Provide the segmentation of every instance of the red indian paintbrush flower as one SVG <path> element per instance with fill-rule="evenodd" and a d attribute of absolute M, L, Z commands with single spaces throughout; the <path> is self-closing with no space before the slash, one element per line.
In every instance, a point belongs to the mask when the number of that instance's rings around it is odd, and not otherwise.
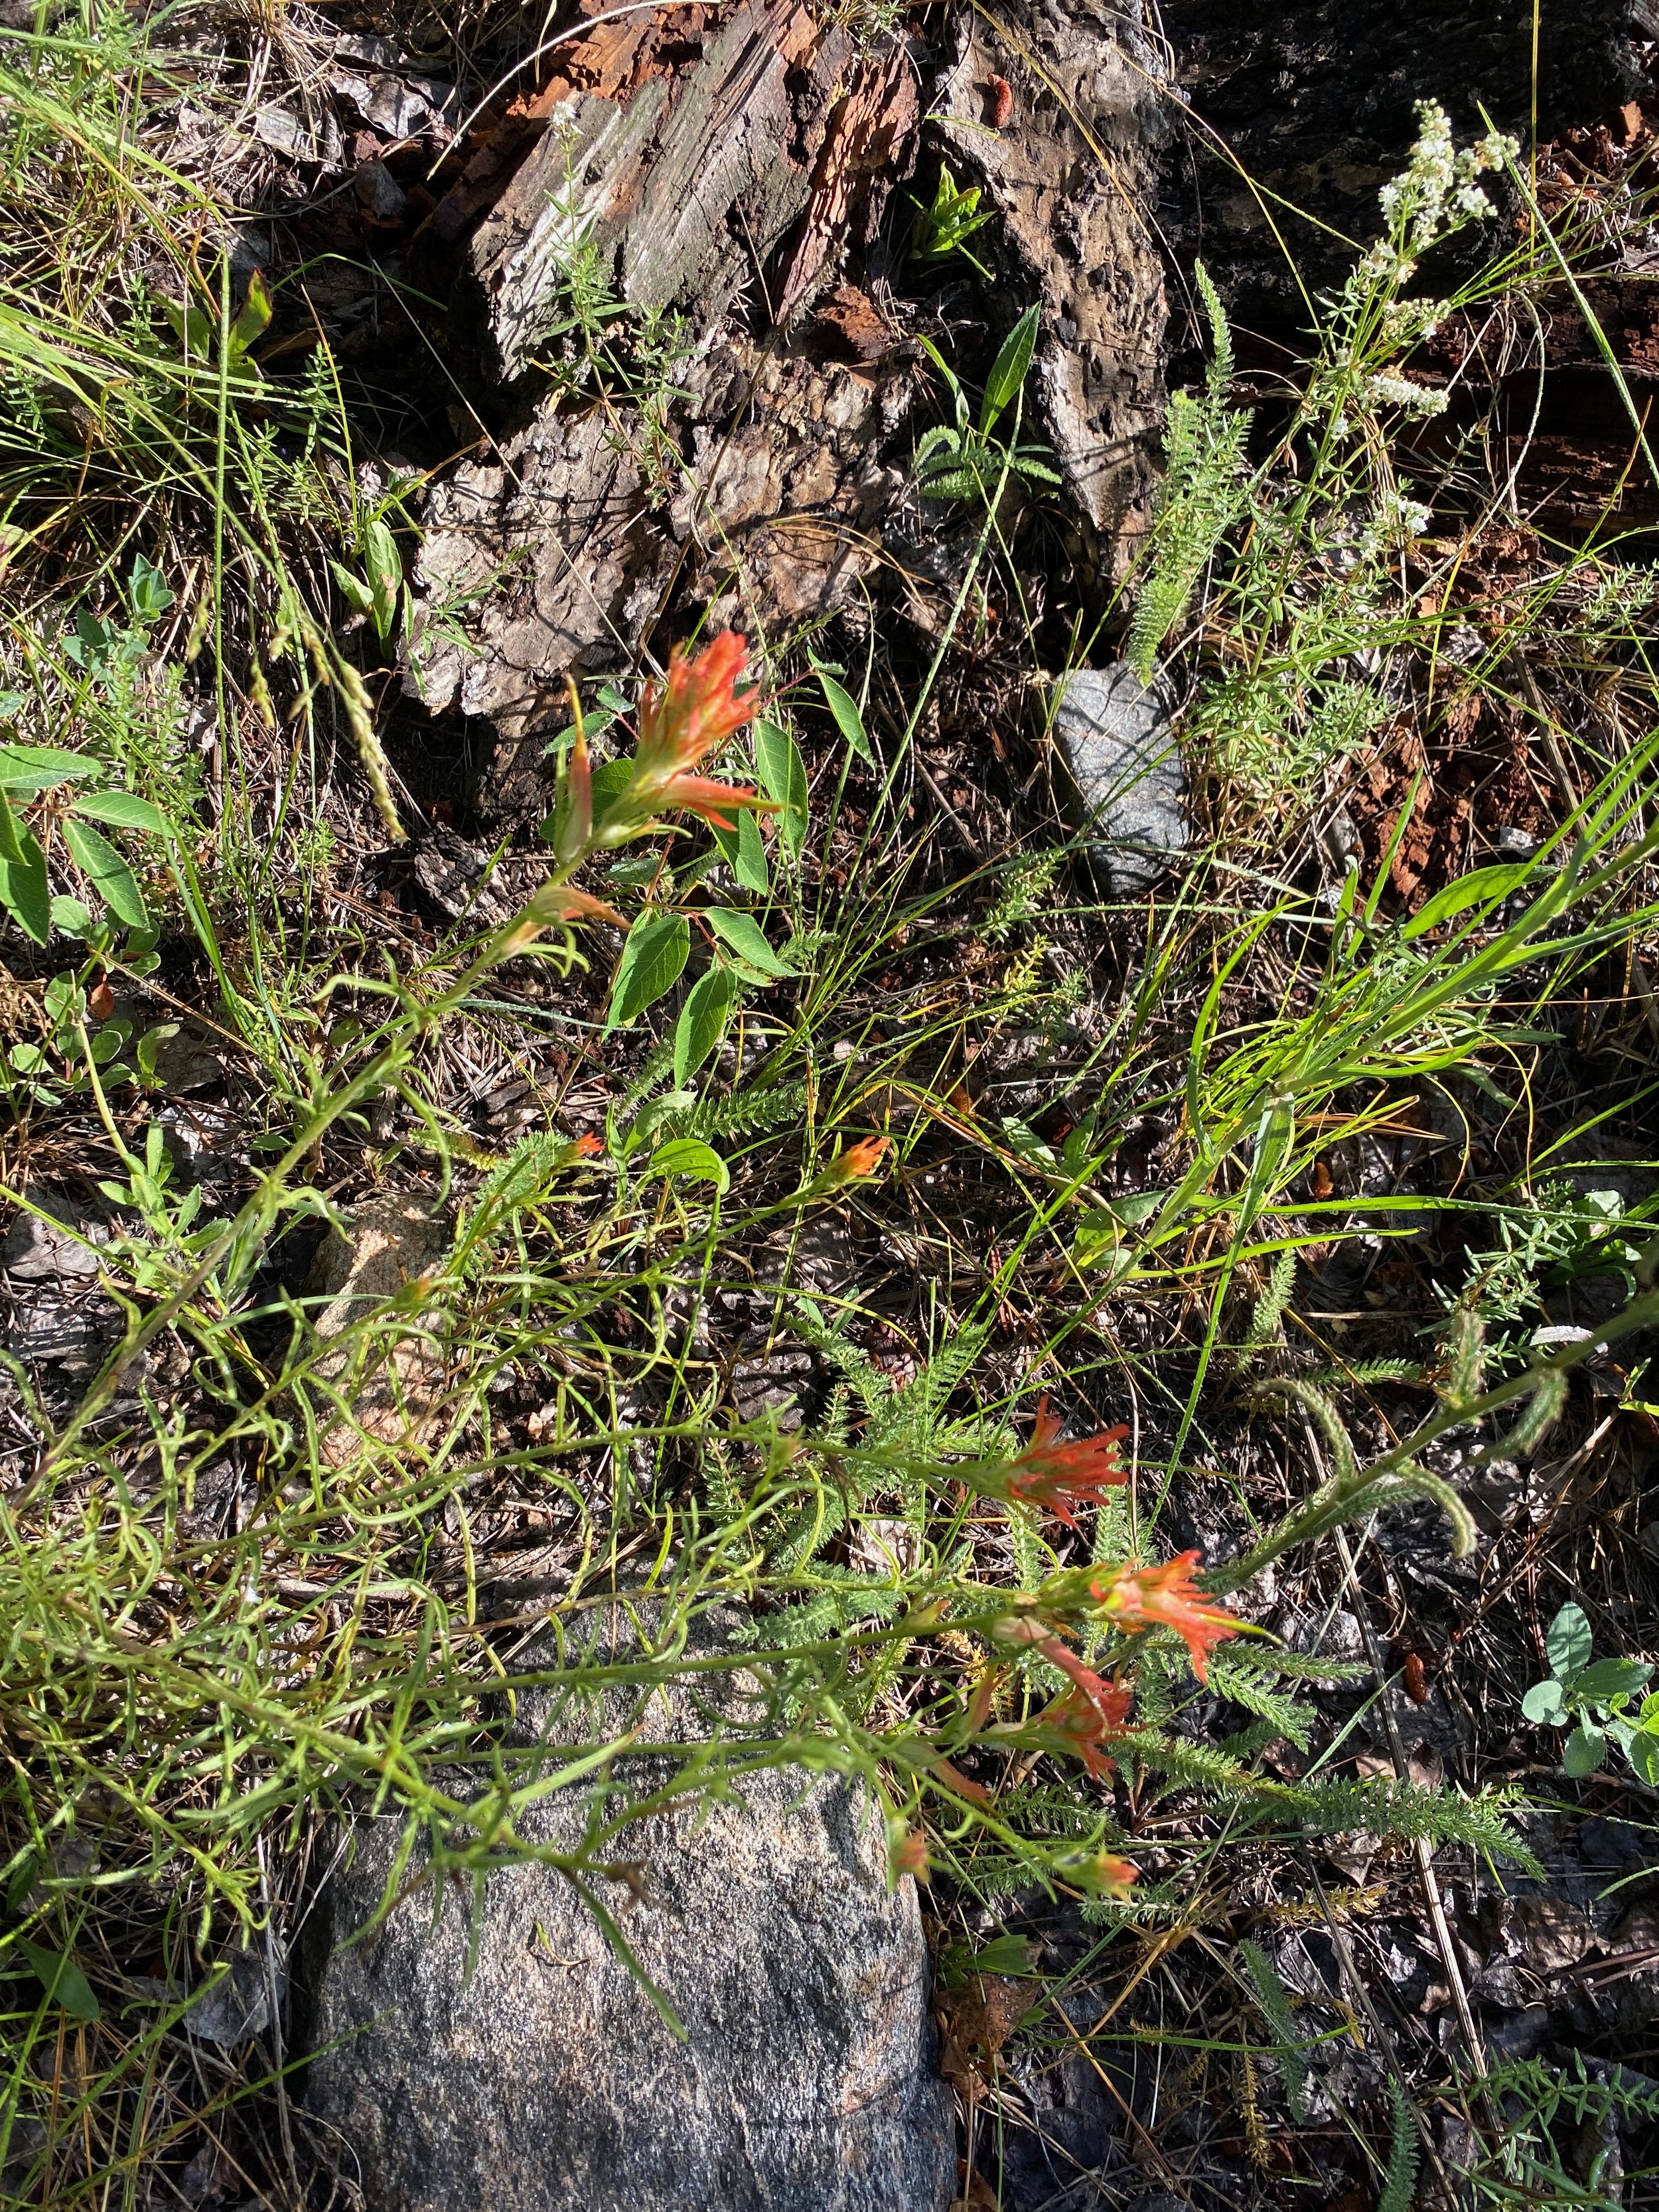
<path fill-rule="evenodd" d="M 683 808 L 727 830 L 735 828 L 735 810 L 769 807 L 752 787 L 730 786 L 690 772 L 724 740 L 752 719 L 759 699 L 755 692 L 736 695 L 733 685 L 746 665 L 746 641 L 729 629 L 717 636 L 692 660 L 676 647 L 664 684 L 647 686 L 639 710 L 635 772 L 629 791 L 634 811 L 658 812 Z"/>
<path fill-rule="evenodd" d="M 1103 1739 L 1122 1733 L 1127 1723 L 1133 1692 L 1127 1686 L 1095 1674 L 1055 1639 L 1039 1648 L 1073 1680 L 1074 1686 L 1038 1716 L 1038 1726 L 1058 1733 L 1065 1748 L 1079 1758 L 1091 1778 L 1103 1779 L 1111 1771 L 1111 1762 L 1103 1749 Z"/>
<path fill-rule="evenodd" d="M 1140 1568 L 1131 1563 L 1093 1581 L 1091 1588 L 1119 1626 L 1132 1631 L 1163 1626 L 1175 1630 L 1187 1643 L 1194 1674 L 1201 1683 L 1206 1680 L 1207 1656 L 1212 1645 L 1237 1633 L 1238 1623 L 1225 1609 L 1209 1603 L 1192 1579 L 1192 1570 L 1201 1554 L 1190 1549 L 1159 1568 Z"/>
<path fill-rule="evenodd" d="M 895 1879 L 907 1873 L 918 1881 L 925 1882 L 929 1879 L 929 1854 L 926 1837 L 919 1831 L 907 1828 L 890 1847 L 890 1864 Z"/>
<path fill-rule="evenodd" d="M 1031 1442 L 1012 1464 L 1007 1478 L 1008 1496 L 1019 1502 L 1041 1505 L 1075 1530 L 1077 1523 L 1067 1500 L 1076 1501 L 1105 1487 L 1122 1486 L 1127 1477 L 1117 1458 L 1116 1447 L 1130 1432 L 1121 1425 L 1088 1438 L 1066 1443 L 1060 1441 L 1063 1423 L 1050 1413 L 1047 1396 L 1039 1401 Z"/>
<path fill-rule="evenodd" d="M 883 1134 L 858 1141 L 846 1147 L 825 1170 L 822 1180 L 827 1187 L 838 1188 L 853 1181 L 872 1176 L 878 1171 L 882 1158 L 890 1147 L 891 1139 Z"/>

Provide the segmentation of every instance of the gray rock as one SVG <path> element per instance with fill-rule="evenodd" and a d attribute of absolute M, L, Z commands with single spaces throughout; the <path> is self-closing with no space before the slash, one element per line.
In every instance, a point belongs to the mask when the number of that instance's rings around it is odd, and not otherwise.
<path fill-rule="evenodd" d="M 418 1883 L 366 1941 L 340 1948 L 374 1914 L 392 1869 L 399 1823 L 364 1818 L 313 1917 L 308 2106 L 356 2164 L 367 2212 L 942 2212 L 954 2191 L 955 2160 L 949 2092 L 939 2077 L 928 2014 L 927 1960 L 913 1883 L 889 1888 L 882 1823 L 873 1806 L 845 1784 L 793 1771 L 745 1780 L 742 1802 L 641 1823 L 617 1849 L 640 1869 L 638 1901 L 611 1885 L 605 1895 L 641 1964 L 684 2025 L 684 2040 L 672 2034 L 563 1876 L 534 1863 L 494 1871 L 484 1886 L 476 1969 L 467 1977 L 470 1898 L 462 1886 L 445 1887 L 434 1925 L 432 1889 Z M 521 1832 L 568 1849 L 581 1831 L 577 1808 L 554 1800 L 524 1816 Z"/>
<path fill-rule="evenodd" d="M 33 1282 L 95 1278 L 102 1263 L 97 1248 L 108 1232 L 53 1198 L 33 1190 L 28 1197 L 40 1212 L 21 1211 L 11 1224 L 0 1251 L 0 1266 L 11 1277 Z"/>
<path fill-rule="evenodd" d="M 1182 802 L 1186 787 L 1178 748 L 1164 702 L 1126 663 L 1101 671 L 1078 669 L 1065 674 L 1058 684 L 1054 728 L 1094 839 L 1091 848 L 1115 895 L 1134 895 L 1153 886 L 1189 844 L 1189 831 Z"/>

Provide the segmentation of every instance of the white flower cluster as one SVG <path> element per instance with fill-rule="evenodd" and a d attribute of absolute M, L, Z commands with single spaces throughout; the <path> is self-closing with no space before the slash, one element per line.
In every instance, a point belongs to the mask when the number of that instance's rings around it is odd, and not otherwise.
<path fill-rule="evenodd" d="M 1486 171 L 1499 169 L 1519 152 L 1516 140 L 1495 132 L 1459 154 L 1455 149 L 1449 123 L 1443 109 L 1432 100 L 1419 105 L 1420 132 L 1406 173 L 1382 188 L 1379 198 L 1388 231 L 1366 256 L 1360 268 L 1370 278 L 1408 282 L 1421 253 L 1468 222 L 1485 220 L 1494 212 L 1491 202 L 1474 180 Z"/>
<path fill-rule="evenodd" d="M 1426 418 L 1444 413 L 1449 396 L 1444 388 L 1423 386 L 1395 373 L 1372 374 L 1365 384 L 1365 397 L 1372 405 L 1396 407 L 1407 413 Z"/>

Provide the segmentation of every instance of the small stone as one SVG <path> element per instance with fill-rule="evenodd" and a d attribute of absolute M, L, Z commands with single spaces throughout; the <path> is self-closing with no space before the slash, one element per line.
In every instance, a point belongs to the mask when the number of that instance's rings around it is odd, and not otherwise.
<path fill-rule="evenodd" d="M 954 2191 L 955 2158 L 950 2094 L 939 2074 L 928 2011 L 927 1962 L 913 1881 L 889 1882 L 884 1823 L 871 1801 L 847 1783 L 792 1770 L 763 1772 L 742 1782 L 739 1798 L 641 1822 L 619 1838 L 613 1856 L 631 1863 L 634 1899 L 616 1882 L 599 1887 L 638 1962 L 684 2024 L 684 2040 L 668 2027 L 570 1885 L 556 1869 L 532 1863 L 492 1871 L 483 1887 L 475 1960 L 469 1958 L 470 1884 L 446 1883 L 439 1898 L 396 1863 L 402 1822 L 386 1815 L 357 1821 L 351 1850 L 313 1915 L 308 2108 L 349 2151 L 366 2212 L 943 2212 Z M 520 1834 L 568 1850 L 580 1839 L 582 1807 L 569 1789 L 518 1815 Z M 707 1722 L 682 1692 L 641 1729 L 658 1741 L 699 1733 Z M 391 1884 L 404 1893 L 377 1931 L 354 1944 Z M 520 1728 L 543 1726 L 524 1698 Z"/>
<path fill-rule="evenodd" d="M 1063 675 L 1056 687 L 1055 733 L 1081 802 L 1095 856 L 1114 895 L 1137 895 L 1153 886 L 1188 848 L 1189 832 L 1182 803 L 1186 781 L 1169 714 L 1158 694 L 1125 663 L 1102 671 L 1078 669 Z"/>
<path fill-rule="evenodd" d="M 0 1249 L 0 1267 L 14 1277 L 30 1282 L 97 1276 L 101 1262 L 95 1245 L 103 1242 L 107 1232 L 55 1200 L 36 1192 L 29 1194 L 40 1212 L 21 1212 L 15 1219 Z"/>
<path fill-rule="evenodd" d="M 416 1194 L 377 1194 L 351 1211 L 345 1237 L 331 1231 L 319 1252 L 313 1271 L 313 1290 L 329 1299 L 315 1319 L 316 1334 L 325 1341 L 345 1336 L 346 1341 L 315 1363 L 315 1378 L 351 1407 L 350 1417 L 331 1422 L 320 1438 L 324 1457 L 335 1467 L 347 1465 L 369 1442 L 417 1447 L 427 1431 L 445 1375 L 444 1352 L 435 1336 L 437 1312 L 409 1310 L 390 1337 L 371 1330 L 345 1334 L 383 1303 L 406 1296 L 424 1280 L 440 1273 L 448 1249 L 453 1224 Z"/>

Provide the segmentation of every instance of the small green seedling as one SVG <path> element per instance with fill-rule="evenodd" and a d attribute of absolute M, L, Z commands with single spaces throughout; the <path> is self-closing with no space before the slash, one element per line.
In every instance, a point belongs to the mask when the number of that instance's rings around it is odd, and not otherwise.
<path fill-rule="evenodd" d="M 1036 456 L 1039 449 L 1001 443 L 992 435 L 1000 419 L 1011 405 L 1014 408 L 1014 436 L 1018 439 L 1024 386 L 1035 349 L 1041 311 L 1035 304 L 1022 316 L 1002 346 L 992 368 L 975 425 L 962 385 L 932 342 L 923 336 L 921 342 L 943 375 L 952 399 L 956 422 L 928 429 L 917 445 L 913 467 L 919 489 L 930 497 L 958 499 L 992 494 L 1006 473 L 1017 474 L 1036 484 L 1059 485 L 1060 477 Z"/>
<path fill-rule="evenodd" d="M 1526 1692 L 1522 1709 L 1527 1720 L 1540 1725 L 1572 1728 L 1563 1750 L 1563 1765 L 1568 1776 L 1586 1776 L 1604 1764 L 1609 1739 L 1623 1751 L 1639 1781 L 1659 1788 L 1659 1692 L 1644 1696 L 1632 1711 L 1630 1701 L 1644 1691 L 1654 1668 L 1649 1662 L 1620 1658 L 1593 1659 L 1591 1627 L 1581 1607 L 1569 1602 L 1558 1612 L 1546 1636 L 1546 1652 L 1553 1673 Z"/>
<path fill-rule="evenodd" d="M 982 275 L 990 275 L 975 256 L 966 251 L 965 240 L 992 220 L 991 212 L 980 210 L 981 187 L 958 188 L 948 168 L 941 167 L 937 191 L 930 207 L 912 200 L 917 212 L 910 244 L 913 258 L 936 262 L 957 251 Z"/>

